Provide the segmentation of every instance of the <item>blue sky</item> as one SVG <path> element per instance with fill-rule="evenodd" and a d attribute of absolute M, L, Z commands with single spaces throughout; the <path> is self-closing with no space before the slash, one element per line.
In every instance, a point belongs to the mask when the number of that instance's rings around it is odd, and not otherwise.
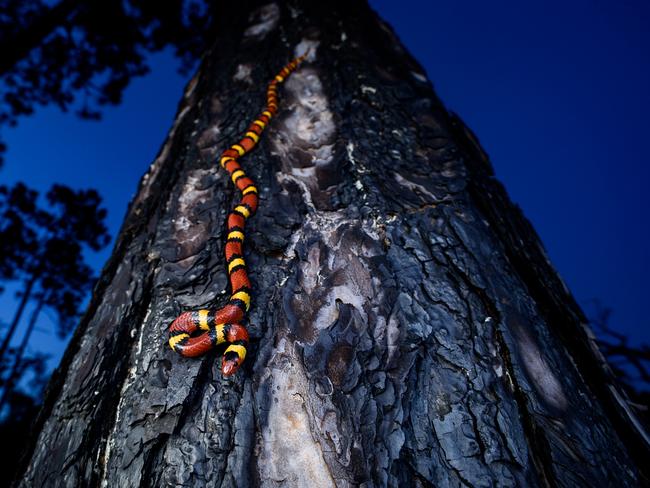
<path fill-rule="evenodd" d="M 536 228 L 553 262 L 580 303 L 589 310 L 589 300 L 598 299 L 614 310 L 611 324 L 637 342 L 650 340 L 645 308 L 650 261 L 647 245 L 650 234 L 650 198 L 646 186 L 650 180 L 648 145 L 650 130 L 650 2 L 640 1 L 573 0 L 569 2 L 460 1 L 444 2 L 372 0 L 371 4 L 394 28 L 407 47 L 422 64 L 447 107 L 459 114 L 478 136 L 492 160 L 499 179 Z M 153 56 L 151 74 L 130 84 L 121 106 L 107 109 L 101 122 L 83 122 L 54 108 L 42 108 L 34 116 L 20 120 L 18 127 L 3 132 L 9 147 L 0 181 L 10 183 L 21 180 L 43 192 L 57 181 L 76 188 L 96 187 L 104 197 L 111 234 L 115 237 L 138 182 L 159 149 L 169 128 L 186 80 L 176 73 L 177 64 L 169 52 Z M 56 365 L 64 345 L 45 332 L 37 332 L 33 347 L 53 353 L 52 365 Z M 6 321 L 13 310 L 9 292 L 0 297 L 0 316 Z M 110 254 L 110 248 L 88 258 L 98 271 Z"/>

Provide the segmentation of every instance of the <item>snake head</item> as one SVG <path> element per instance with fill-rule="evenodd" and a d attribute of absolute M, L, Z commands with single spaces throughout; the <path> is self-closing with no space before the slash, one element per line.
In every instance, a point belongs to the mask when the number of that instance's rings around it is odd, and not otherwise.
<path fill-rule="evenodd" d="M 241 362 L 239 357 L 237 353 L 231 352 L 230 354 L 226 353 L 223 357 L 222 362 L 222 372 L 224 376 L 230 376 L 236 373 L 240 366 Z"/>
<path fill-rule="evenodd" d="M 225 333 L 226 335 L 226 340 L 229 344 L 224 353 L 222 361 L 222 372 L 224 376 L 229 376 L 234 374 L 239 368 L 243 362 L 246 356 L 249 337 L 246 328 L 239 324 L 227 324 Z"/>

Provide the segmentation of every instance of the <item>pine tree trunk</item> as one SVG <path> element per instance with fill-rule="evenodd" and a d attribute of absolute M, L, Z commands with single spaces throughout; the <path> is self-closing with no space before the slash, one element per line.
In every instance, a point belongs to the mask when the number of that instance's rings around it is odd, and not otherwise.
<path fill-rule="evenodd" d="M 90 306 L 52 382 L 18 481 L 19 486 L 440 486 L 638 486 L 646 481 L 648 443 L 596 348 L 581 311 L 550 264 L 532 227 L 493 177 L 489 161 L 470 131 L 439 102 L 421 68 L 362 1 L 322 2 L 295 0 L 248 10 L 242 1 L 221 17 L 216 41 L 186 90 L 170 135 L 141 183 L 112 256 L 104 270 Z M 234 377 L 222 378 L 218 352 L 197 360 L 181 358 L 167 347 L 167 326 L 181 311 L 223 304 L 227 280 L 223 259 L 225 216 L 239 196 L 214 157 L 237 138 L 264 104 L 264 85 L 284 63 L 312 46 L 313 58 L 292 75 L 280 91 L 280 109 L 258 147 L 241 161 L 260 187 L 261 207 L 246 229 L 246 250 L 254 292 L 248 326 L 253 344 L 243 368 Z"/>
<path fill-rule="evenodd" d="M 16 350 L 13 360 L 13 364 L 5 382 L 2 393 L 0 396 L 0 412 L 7 401 L 12 398 L 15 388 L 24 373 L 23 362 L 24 355 L 35 327 L 38 318 L 41 312 L 45 302 L 45 298 L 41 295 L 31 315 L 25 332 L 20 344 Z"/>
<path fill-rule="evenodd" d="M 38 275 L 34 274 L 30 278 L 25 284 L 25 287 L 21 293 L 21 299 L 12 319 L 12 321 L 8 329 L 0 346 L 0 359 L 4 358 L 6 353 L 9 348 L 12 338 L 16 331 L 24 312 L 25 308 L 31 297 L 32 291 L 38 279 Z"/>

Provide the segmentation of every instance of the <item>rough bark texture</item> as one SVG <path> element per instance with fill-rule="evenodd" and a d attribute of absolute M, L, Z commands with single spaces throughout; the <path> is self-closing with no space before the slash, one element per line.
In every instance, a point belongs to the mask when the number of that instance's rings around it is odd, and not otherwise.
<path fill-rule="evenodd" d="M 296 1 L 228 12 L 212 49 L 187 87 L 170 135 L 143 180 L 90 306 L 49 388 L 37 432 L 18 480 L 19 486 L 442 486 L 637 486 L 644 483 L 648 446 L 596 349 L 579 308 L 549 262 L 533 229 L 493 176 L 490 163 L 469 130 L 440 104 L 423 72 L 387 27 L 362 3 Z M 238 195 L 213 158 L 239 135 L 264 103 L 264 86 L 277 69 L 310 45 L 312 58 L 293 75 L 280 92 L 280 111 L 257 149 L 242 161 L 261 189 L 261 208 L 247 228 L 246 250 L 255 294 L 249 324 L 253 345 L 242 371 L 230 379 L 220 376 L 218 352 L 196 361 L 182 358 L 167 348 L 167 326 L 181 310 L 218 305 L 225 298 L 226 276 L 223 260 L 225 216 Z"/>

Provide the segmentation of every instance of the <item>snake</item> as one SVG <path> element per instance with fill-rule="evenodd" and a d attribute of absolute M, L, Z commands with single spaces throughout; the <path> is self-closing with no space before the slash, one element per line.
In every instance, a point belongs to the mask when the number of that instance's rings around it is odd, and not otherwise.
<path fill-rule="evenodd" d="M 260 115 L 252 122 L 239 142 L 230 146 L 220 156 L 220 166 L 228 172 L 232 182 L 241 193 L 241 200 L 229 213 L 227 219 L 227 234 L 225 246 L 225 258 L 231 292 L 228 302 L 220 309 L 205 309 L 183 312 L 170 324 L 168 342 L 172 350 L 185 357 L 197 357 L 222 344 L 228 344 L 223 354 L 221 368 L 224 376 L 234 375 L 245 360 L 249 343 L 249 334 L 242 322 L 250 308 L 252 289 L 243 252 L 244 228 L 246 220 L 254 215 L 257 210 L 259 201 L 258 190 L 254 182 L 243 169 L 237 160 L 256 147 L 262 133 L 278 110 L 278 88 L 308 55 L 308 52 L 288 62 L 268 84 L 266 93 L 267 103 Z"/>

